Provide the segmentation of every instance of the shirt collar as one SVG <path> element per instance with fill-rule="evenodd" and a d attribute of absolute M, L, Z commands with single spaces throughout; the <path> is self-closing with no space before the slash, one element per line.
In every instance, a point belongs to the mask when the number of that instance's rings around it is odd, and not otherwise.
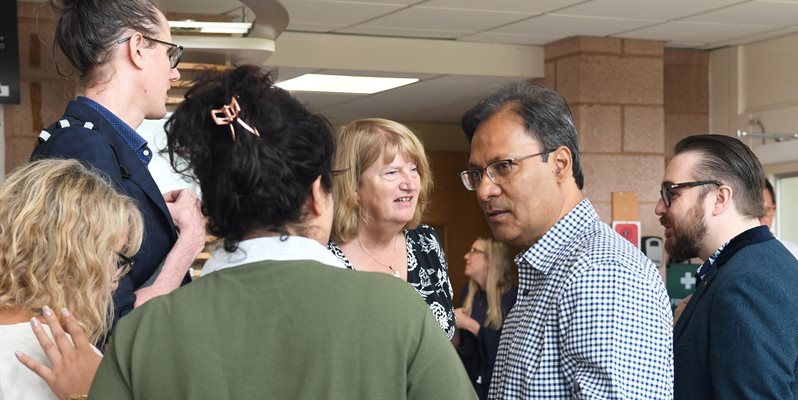
<path fill-rule="evenodd" d="M 148 148 L 146 140 L 138 134 L 135 130 L 109 110 L 97 102 L 89 98 L 83 96 L 79 96 L 78 101 L 92 108 L 104 118 L 109 123 L 145 166 L 148 165 L 152 158 L 152 151 Z"/>
<path fill-rule="evenodd" d="M 585 198 L 562 218 L 539 240 L 524 252 L 515 257 L 515 261 L 519 268 L 520 275 L 525 268 L 520 267 L 528 266 L 546 274 L 557 264 L 561 256 L 569 251 L 577 237 L 582 235 L 587 226 L 598 220 L 598 215 L 589 200 Z"/>
<path fill-rule="evenodd" d="M 202 268 L 202 276 L 218 270 L 229 268 L 260 261 L 271 260 L 289 261 L 296 260 L 313 260 L 333 267 L 346 268 L 329 250 L 316 240 L 298 236 L 289 236 L 284 240 L 279 236 L 269 236 L 246 240 L 239 242 L 238 249 L 232 253 L 228 252 L 222 247 L 215 250 Z"/>

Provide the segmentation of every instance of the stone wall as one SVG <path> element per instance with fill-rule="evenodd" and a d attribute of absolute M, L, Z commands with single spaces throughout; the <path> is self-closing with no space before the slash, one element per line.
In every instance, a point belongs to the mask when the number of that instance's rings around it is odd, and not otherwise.
<path fill-rule="evenodd" d="M 7 174 L 18 166 L 26 162 L 36 142 L 39 132 L 45 127 L 60 117 L 68 101 L 75 97 L 78 85 L 77 78 L 73 76 L 66 78 L 59 75 L 53 59 L 54 49 L 53 39 L 57 18 L 46 3 L 31 3 L 19 2 L 18 7 L 18 14 L 20 49 L 20 105 L 5 105 L 4 112 L 5 158 L 5 170 Z M 73 70 L 60 51 L 55 50 L 58 65 L 62 72 L 69 73 Z"/>

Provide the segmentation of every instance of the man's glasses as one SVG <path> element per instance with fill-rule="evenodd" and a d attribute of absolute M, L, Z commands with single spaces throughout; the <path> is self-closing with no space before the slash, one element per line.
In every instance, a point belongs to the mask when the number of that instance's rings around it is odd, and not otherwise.
<path fill-rule="evenodd" d="M 116 263 L 116 272 L 114 276 L 114 280 L 119 281 L 125 276 L 132 270 L 134 262 L 133 259 L 119 252 L 117 254 L 118 257 Z"/>
<path fill-rule="evenodd" d="M 663 202 L 666 207 L 670 207 L 673 194 L 673 191 L 677 189 L 694 187 L 708 185 L 710 184 L 720 186 L 723 184 L 717 181 L 692 181 L 694 182 L 670 183 L 663 183 L 661 186 L 661 195 Z"/>
<path fill-rule="evenodd" d="M 545 151 L 517 158 L 512 158 L 500 160 L 487 165 L 484 169 L 480 169 L 474 168 L 461 171 L 460 174 L 461 180 L 466 189 L 470 191 L 475 191 L 481 182 L 483 173 L 487 174 L 488 178 L 495 184 L 501 184 L 507 181 L 517 170 L 519 162 L 530 158 L 550 154 L 553 150 L 545 150 Z"/>
<path fill-rule="evenodd" d="M 180 45 L 174 43 L 168 42 L 142 35 L 144 39 L 168 46 L 167 53 L 170 63 L 172 69 L 176 68 L 180 61 L 182 57 L 184 48 Z M 132 35 L 128 37 L 117 41 L 117 44 L 121 44 L 129 41 L 132 37 Z"/>

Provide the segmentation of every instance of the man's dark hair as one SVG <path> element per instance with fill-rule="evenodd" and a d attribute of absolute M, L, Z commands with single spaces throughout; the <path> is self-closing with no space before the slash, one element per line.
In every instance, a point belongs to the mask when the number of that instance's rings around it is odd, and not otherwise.
<path fill-rule="evenodd" d="M 157 35 L 160 11 L 150 0 L 50 0 L 51 7 L 60 15 L 55 32 L 55 38 L 59 47 L 79 74 L 81 83 L 85 85 L 91 82 L 94 69 L 108 62 L 113 49 L 122 34 L 127 30 L 137 31 L 147 36 L 153 37 Z"/>
<path fill-rule="evenodd" d="M 758 218 L 764 216 L 763 195 L 762 189 L 766 186 L 766 180 L 759 160 L 749 147 L 736 138 L 724 135 L 706 135 L 688 136 L 677 143 L 674 148 L 674 155 L 689 152 L 696 152 L 701 154 L 701 160 L 692 173 L 695 180 L 716 180 L 731 187 L 737 209 L 741 214 L 752 218 Z M 706 192 L 711 189 L 707 186 Z"/>
<path fill-rule="evenodd" d="M 166 123 L 167 147 L 172 167 L 185 176 L 191 176 L 199 182 L 202 193 L 202 211 L 208 218 L 208 232 L 224 239 L 225 249 L 232 252 L 247 234 L 257 231 L 270 231 L 287 235 L 287 226 L 300 230 L 305 214 L 305 205 L 315 180 L 320 176 L 322 188 L 329 193 L 332 186 L 332 162 L 334 154 L 334 136 L 332 126 L 323 116 L 311 113 L 285 90 L 274 86 L 272 75 L 255 66 L 241 66 L 227 72 L 209 71 L 197 79 L 183 101 Z M 235 97 L 241 111 L 227 124 L 216 124 L 210 112 L 231 104 Z M 259 137 L 249 131 L 241 122 L 257 130 Z"/>
<path fill-rule="evenodd" d="M 571 151 L 573 159 L 572 173 L 579 189 L 583 187 L 584 179 L 580 161 L 578 135 L 573 122 L 573 117 L 565 99 L 553 90 L 525 82 L 510 83 L 481 101 L 475 106 L 466 112 L 462 118 L 462 127 L 470 143 L 478 126 L 500 111 L 505 110 L 511 111 L 521 118 L 527 131 L 541 146 L 541 150 L 554 150 L 561 146 L 565 146 Z M 544 162 L 548 160 L 548 153 L 541 158 Z"/>
<path fill-rule="evenodd" d="M 765 188 L 769 193 L 771 197 L 774 208 L 776 205 L 776 199 L 775 192 L 774 188 L 768 179 L 766 179 L 765 182 Z"/>

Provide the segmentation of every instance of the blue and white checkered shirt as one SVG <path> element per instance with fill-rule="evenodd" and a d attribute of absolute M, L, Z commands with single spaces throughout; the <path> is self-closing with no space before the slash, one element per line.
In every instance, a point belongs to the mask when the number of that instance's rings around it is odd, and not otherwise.
<path fill-rule="evenodd" d="M 669 298 L 656 266 L 629 242 L 600 220 L 590 202 L 585 198 L 534 245 L 514 259 L 519 268 L 519 289 L 517 302 L 505 321 L 489 394 L 489 399 L 671 399 L 673 395 L 672 316 Z"/>

